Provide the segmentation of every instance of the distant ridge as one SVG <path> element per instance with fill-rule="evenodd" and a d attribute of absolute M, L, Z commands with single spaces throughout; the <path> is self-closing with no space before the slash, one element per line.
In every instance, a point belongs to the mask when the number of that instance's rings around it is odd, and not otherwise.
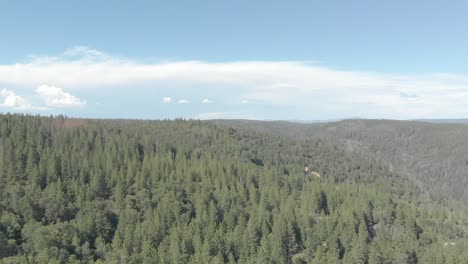
<path fill-rule="evenodd" d="M 462 118 L 460 119 L 415 119 L 414 121 L 426 122 L 431 123 L 444 123 L 461 124 L 468 124 L 468 118 Z"/>
<path fill-rule="evenodd" d="M 468 202 L 468 177 L 466 177 L 468 170 L 468 119 L 427 119 L 409 120 L 369 119 L 348 119 L 336 122 L 312 123 L 251 121 L 219 120 L 213 122 L 241 129 L 250 129 L 262 133 L 268 133 L 298 140 L 323 140 L 353 155 L 366 158 L 375 158 L 385 163 L 394 171 L 406 177 L 415 183 L 420 189 L 434 198 L 451 197 L 459 201 Z"/>
<path fill-rule="evenodd" d="M 394 121 L 413 121 L 430 123 L 443 124 L 468 124 L 468 118 L 463 118 L 453 119 L 447 118 L 442 118 L 440 119 L 419 119 L 397 120 Z M 343 121 L 348 120 L 379 120 L 377 119 L 370 119 L 355 117 L 352 118 L 331 119 L 327 120 L 288 120 L 289 122 L 305 124 L 326 123 L 330 123 Z M 386 120 L 394 120 L 392 119 L 383 119 Z"/>

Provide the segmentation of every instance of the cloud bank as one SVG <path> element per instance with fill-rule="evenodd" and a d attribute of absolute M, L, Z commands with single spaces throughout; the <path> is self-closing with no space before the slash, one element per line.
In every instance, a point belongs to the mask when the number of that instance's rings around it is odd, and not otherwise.
<path fill-rule="evenodd" d="M 18 95 L 12 90 L 8 89 L 4 89 L 0 90 L 0 100 L 4 100 L 0 105 L 0 106 L 10 108 L 17 110 L 49 110 L 52 106 L 53 108 L 84 106 L 86 102 L 71 94 L 58 87 L 46 85 L 39 85 L 35 90 L 36 95 L 44 101 L 45 106 L 41 105 L 35 105 L 31 104 L 29 100 L 23 97 Z"/>
<path fill-rule="evenodd" d="M 27 61 L 14 64 L 0 65 L 0 85 L 7 87 L 15 86 L 34 87 L 46 83 L 51 85 L 36 90 L 48 107 L 83 106 L 85 102 L 58 87 L 66 89 L 99 89 L 99 87 L 114 87 L 130 85 L 136 89 L 141 85 L 149 83 L 157 89 L 165 85 L 188 87 L 215 86 L 222 90 L 228 87 L 241 87 L 237 100 L 244 102 L 256 102 L 281 107 L 295 107 L 306 114 L 316 111 L 327 113 L 334 111 L 355 116 L 367 111 L 358 109 L 367 109 L 377 117 L 394 118 L 451 117 L 468 116 L 468 75 L 452 74 L 443 74 L 409 75 L 372 72 L 338 70 L 324 66 L 295 61 L 238 61 L 217 63 L 202 61 L 175 61 L 147 63 L 111 55 L 85 47 L 74 47 L 57 56 L 31 56 Z M 20 108 L 28 107 L 27 101 L 17 95 L 5 93 L 2 105 Z M 172 102 L 171 97 L 163 98 L 164 103 Z M 187 103 L 190 99 L 181 99 L 178 103 Z M 200 89 L 199 93 L 209 95 L 201 88 L 193 88 Z M 219 102 L 223 98 L 212 98 Z M 206 103 L 211 100 L 202 100 Z M 349 112 L 356 110 L 354 114 Z"/>

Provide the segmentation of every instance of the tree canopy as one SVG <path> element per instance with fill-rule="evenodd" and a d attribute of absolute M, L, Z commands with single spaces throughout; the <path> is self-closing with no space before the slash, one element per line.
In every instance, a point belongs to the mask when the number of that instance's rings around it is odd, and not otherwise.
<path fill-rule="evenodd" d="M 61 116 L 52 117 L 0 114 L 0 263 L 343 263 L 468 263 L 467 214 L 450 198 L 434 201 L 409 180 L 391 171 L 386 164 L 370 157 L 354 156 L 342 149 L 319 139 L 282 137 L 257 131 L 193 120 L 153 121 L 73 119 Z M 305 173 L 305 165 L 317 174 Z"/>

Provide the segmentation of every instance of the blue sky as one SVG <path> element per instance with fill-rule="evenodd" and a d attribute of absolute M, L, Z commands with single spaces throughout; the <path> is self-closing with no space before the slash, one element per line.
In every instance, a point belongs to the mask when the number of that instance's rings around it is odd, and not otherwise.
<path fill-rule="evenodd" d="M 468 117 L 468 28 L 467 3 L 463 1 L 0 1 L 0 111 L 110 118 L 231 118 L 305 120 L 330 119 L 354 117 L 407 119 L 412 118 L 453 118 Z"/>

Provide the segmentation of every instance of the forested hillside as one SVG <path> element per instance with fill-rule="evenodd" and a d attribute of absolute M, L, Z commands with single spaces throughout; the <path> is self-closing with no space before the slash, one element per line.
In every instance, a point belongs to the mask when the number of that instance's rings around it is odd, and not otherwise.
<path fill-rule="evenodd" d="M 442 123 L 444 122 L 434 123 L 411 121 L 379 120 L 360 120 L 359 119 L 319 124 L 304 124 L 285 122 L 267 122 L 236 120 L 220 120 L 215 123 L 244 129 L 248 129 L 263 133 L 298 139 L 322 140 L 341 149 L 354 156 L 375 158 L 389 166 L 391 170 L 410 180 L 433 199 L 441 199 L 449 197 L 468 205 L 468 175 L 468 124 Z"/>
<path fill-rule="evenodd" d="M 437 200 L 448 196 L 468 204 L 468 156 L 468 124 L 437 124 L 403 121 L 377 120 L 349 120 L 323 126 L 321 133 L 331 140 L 340 140 L 350 152 L 360 155 L 374 155 L 379 157 L 399 173 L 406 176 L 416 182 L 421 189 L 430 194 Z"/>
<path fill-rule="evenodd" d="M 207 122 L 179 120 L 168 121 L 94 120 L 14 115 L 0 115 L 0 263 L 296 263 L 468 263 L 467 217 L 464 211 L 457 207 L 457 202 L 447 198 L 435 202 L 420 191 L 416 183 L 371 155 L 358 155 L 320 138 L 283 136 L 254 129 Z"/>

